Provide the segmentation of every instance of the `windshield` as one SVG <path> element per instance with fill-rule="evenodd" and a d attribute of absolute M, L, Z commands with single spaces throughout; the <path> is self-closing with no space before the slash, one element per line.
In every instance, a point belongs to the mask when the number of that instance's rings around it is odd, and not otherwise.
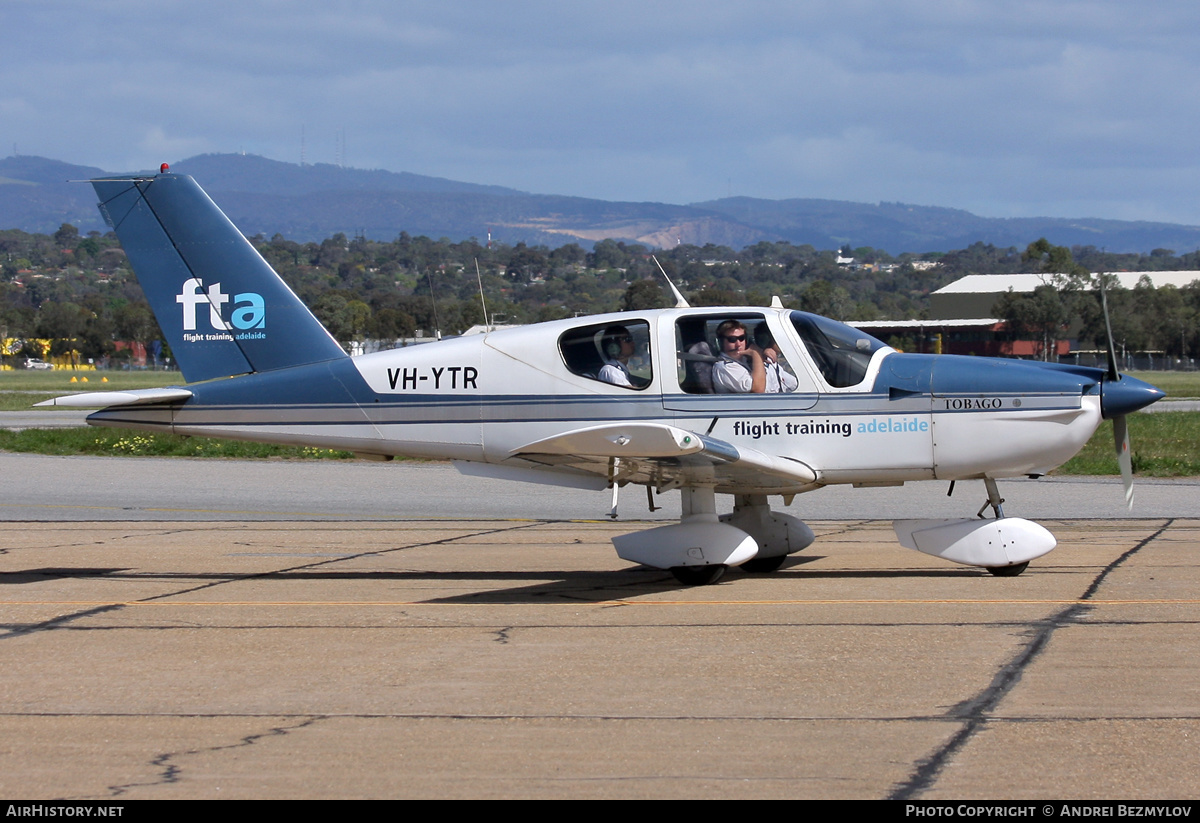
<path fill-rule="evenodd" d="M 876 350 L 887 347 L 884 343 L 854 328 L 818 315 L 797 311 L 791 313 L 792 322 L 825 380 L 831 387 L 842 388 L 858 385 L 864 379 L 872 356 Z"/>

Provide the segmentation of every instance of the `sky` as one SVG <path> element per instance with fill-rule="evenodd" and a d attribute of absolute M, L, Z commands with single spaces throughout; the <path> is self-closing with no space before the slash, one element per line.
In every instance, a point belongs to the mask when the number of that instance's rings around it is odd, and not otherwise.
<path fill-rule="evenodd" d="M 738 0 L 622 0 L 551 2 L 228 0 L 0 0 L 0 155 L 38 155 L 115 172 L 145 169 L 206 152 L 244 152 L 289 161 L 404 171 L 547 194 L 683 204 L 730 196 L 900 202 L 963 209 L 988 217 L 1054 216 L 1200 223 L 1200 4 L 1178 0 L 979 0 Z"/>

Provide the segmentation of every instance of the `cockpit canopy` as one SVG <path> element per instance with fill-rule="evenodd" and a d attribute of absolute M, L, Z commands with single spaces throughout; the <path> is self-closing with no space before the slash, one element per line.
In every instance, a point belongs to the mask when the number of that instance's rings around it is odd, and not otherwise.
<path fill-rule="evenodd" d="M 668 374 L 677 365 L 679 389 L 688 394 L 712 394 L 715 390 L 711 377 L 714 364 L 721 361 L 722 348 L 716 332 L 723 323 L 736 322 L 746 336 L 747 344 L 770 354 L 771 367 L 777 370 L 776 387 L 767 389 L 768 393 L 820 392 L 816 376 L 803 366 L 803 356 L 784 324 L 790 322 L 811 363 L 829 389 L 847 389 L 859 386 L 865 381 L 874 354 L 887 346 L 883 342 L 847 325 L 809 312 L 767 312 L 732 308 L 724 311 L 701 310 L 664 314 L 674 320 L 674 364 L 666 360 L 658 365 Z M 631 315 L 610 318 L 608 322 L 589 322 L 568 329 L 559 337 L 558 348 L 564 364 L 570 373 L 626 390 L 645 390 L 655 381 L 655 330 L 649 319 Z"/>

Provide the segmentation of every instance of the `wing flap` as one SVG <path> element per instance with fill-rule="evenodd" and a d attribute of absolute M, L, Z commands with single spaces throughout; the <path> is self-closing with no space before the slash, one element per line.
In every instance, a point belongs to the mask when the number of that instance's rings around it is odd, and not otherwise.
<path fill-rule="evenodd" d="M 515 450 L 513 454 L 584 455 L 599 457 L 624 457 L 631 456 L 654 457 L 678 456 L 696 453 L 705 449 L 700 436 L 672 426 L 648 423 L 629 423 L 625 424 L 610 424 L 574 430 L 530 443 Z"/>
<path fill-rule="evenodd" d="M 666 488 L 688 485 L 712 485 L 722 491 L 791 492 L 814 486 L 817 479 L 815 471 L 805 463 L 742 447 L 666 424 L 631 422 L 582 428 L 535 441 L 513 450 L 512 458 L 549 466 L 568 466 L 608 477 L 621 485 L 632 482 Z"/>

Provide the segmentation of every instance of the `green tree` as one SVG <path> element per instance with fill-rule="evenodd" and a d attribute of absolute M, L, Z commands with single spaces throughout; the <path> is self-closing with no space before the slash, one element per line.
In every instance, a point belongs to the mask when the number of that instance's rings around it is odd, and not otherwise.
<path fill-rule="evenodd" d="M 1084 293 L 1091 285 L 1089 270 L 1074 261 L 1070 248 L 1050 244 L 1044 237 L 1028 246 L 1021 259 L 1030 268 L 1047 275 L 1046 281 L 1031 293 L 1017 293 L 1011 290 L 998 301 L 993 309 L 996 316 L 1005 321 L 1014 339 L 1028 339 L 1034 341 L 1037 355 L 1046 362 L 1056 358 L 1056 343 L 1073 320 L 1080 320 L 1086 329 L 1095 325 L 1094 298 Z"/>
<path fill-rule="evenodd" d="M 737 293 L 717 288 L 707 288 L 691 293 L 687 298 L 690 305 L 697 307 L 710 306 L 733 306 L 740 305 L 743 301 Z"/>
<path fill-rule="evenodd" d="M 77 227 L 71 224 L 63 223 L 53 236 L 56 245 L 60 248 L 73 248 L 79 239 L 79 233 Z"/>
<path fill-rule="evenodd" d="M 1163 347 L 1166 351 L 1185 359 L 1188 355 L 1188 333 L 1195 324 L 1196 316 L 1186 300 L 1185 294 L 1173 285 L 1169 284 L 1157 290 L 1155 314 L 1161 324 Z"/>
<path fill-rule="evenodd" d="M 631 311 L 662 308 L 668 307 L 669 303 L 659 284 L 655 280 L 644 279 L 635 281 L 628 286 L 621 299 L 621 311 Z"/>
<path fill-rule="evenodd" d="M 801 293 L 799 302 L 802 310 L 818 314 L 835 319 L 848 319 L 854 309 L 854 303 L 847 290 L 826 280 L 815 280 Z"/>
<path fill-rule="evenodd" d="M 114 311 L 115 334 L 122 340 L 139 342 L 145 344 L 161 336 L 158 325 L 148 304 L 144 299 L 124 304 Z"/>
<path fill-rule="evenodd" d="M 370 306 L 352 296 L 348 299 L 344 293 L 336 292 L 328 292 L 319 299 L 313 307 L 313 313 L 336 340 L 344 346 L 354 341 L 364 339 L 372 321 L 372 314 Z"/>
<path fill-rule="evenodd" d="M 393 340 L 404 337 L 410 337 L 415 334 L 416 326 L 414 318 L 409 314 L 394 308 L 383 308 L 375 313 L 371 336 L 383 340 Z"/>
<path fill-rule="evenodd" d="M 1049 284 L 1037 286 L 1031 294 L 1017 293 L 1010 289 L 997 303 L 993 311 L 1007 322 L 1010 333 L 1017 339 L 1030 339 L 1036 342 L 1037 353 L 1042 360 L 1049 361 L 1055 353 L 1055 345 L 1071 315 L 1058 288 Z"/>
<path fill-rule="evenodd" d="M 1089 274 L 1088 270 L 1074 261 L 1071 251 L 1068 247 L 1051 245 L 1045 238 L 1041 238 L 1028 246 L 1021 259 L 1026 263 L 1036 265 L 1036 272 L 1055 273 L 1071 276 L 1085 276 Z"/>

